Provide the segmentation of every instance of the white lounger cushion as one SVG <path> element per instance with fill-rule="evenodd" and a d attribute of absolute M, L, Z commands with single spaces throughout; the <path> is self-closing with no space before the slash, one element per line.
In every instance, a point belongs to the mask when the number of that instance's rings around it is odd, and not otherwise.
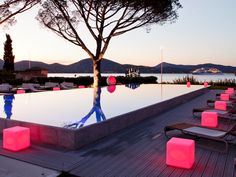
<path fill-rule="evenodd" d="M 193 133 L 194 135 L 198 134 L 196 135 L 201 135 L 213 137 L 217 137 L 215 138 L 225 136 L 227 132 L 218 130 L 211 129 L 202 127 L 199 127 L 195 126 L 197 127 L 192 127 L 184 129 L 182 130 L 185 131 L 188 133 Z"/>

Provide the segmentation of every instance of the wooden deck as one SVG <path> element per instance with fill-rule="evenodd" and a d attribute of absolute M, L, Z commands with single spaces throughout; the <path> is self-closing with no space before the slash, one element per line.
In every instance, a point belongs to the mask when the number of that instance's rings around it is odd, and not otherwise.
<path fill-rule="evenodd" d="M 14 158 L 44 167 L 60 171 L 64 171 L 70 174 L 83 177 L 155 177 L 159 176 L 164 177 L 200 177 L 198 176 L 207 177 L 232 177 L 236 176 L 236 172 L 234 166 L 234 158 L 236 155 L 236 146 L 231 144 L 227 153 L 222 153 L 222 144 L 202 139 L 197 141 L 196 154 L 196 159 L 193 168 L 189 170 L 171 167 L 165 164 L 165 158 L 166 142 L 169 140 L 164 136 L 163 131 L 164 126 L 170 124 L 179 122 L 200 123 L 200 119 L 194 119 L 192 116 L 192 108 L 205 106 L 207 98 L 214 98 L 216 91 L 211 91 L 211 92 L 198 97 L 171 110 L 160 115 L 157 115 L 145 121 L 125 129 L 76 151 L 71 151 L 51 149 L 34 145 L 30 149 L 17 153 L 6 151 L 0 148 L 0 154 L 6 156 Z M 220 122 L 219 128 L 228 129 L 232 124 L 232 122 Z"/>

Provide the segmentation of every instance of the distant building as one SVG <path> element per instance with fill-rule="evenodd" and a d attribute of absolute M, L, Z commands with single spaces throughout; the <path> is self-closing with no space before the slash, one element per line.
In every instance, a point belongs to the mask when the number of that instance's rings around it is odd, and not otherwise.
<path fill-rule="evenodd" d="M 25 81 L 31 80 L 31 79 L 39 77 L 47 77 L 48 73 L 48 69 L 36 67 L 33 67 L 33 68 L 22 71 L 20 71 L 16 72 L 16 79 L 23 79 Z"/>
<path fill-rule="evenodd" d="M 220 69 L 214 68 L 201 68 L 197 69 L 193 71 L 192 70 L 192 74 L 200 75 L 209 74 L 223 74 L 222 71 L 218 70 Z"/>
<path fill-rule="evenodd" d="M 140 75 L 139 69 L 134 68 L 130 68 L 126 70 L 125 76 L 128 77 L 139 77 Z"/>

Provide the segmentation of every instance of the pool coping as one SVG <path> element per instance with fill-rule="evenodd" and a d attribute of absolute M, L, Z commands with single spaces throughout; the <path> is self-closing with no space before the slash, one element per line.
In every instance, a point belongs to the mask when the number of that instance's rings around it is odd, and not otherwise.
<path fill-rule="evenodd" d="M 115 132 L 139 122 L 146 119 L 171 109 L 196 97 L 209 91 L 206 87 L 198 90 L 185 94 L 172 98 L 168 100 L 151 105 L 125 114 L 120 115 L 102 122 L 90 125 L 77 129 L 68 129 L 64 128 L 38 124 L 34 123 L 25 122 L 16 120 L 11 120 L 3 118 L 0 118 L 0 130 L 2 134 L 3 128 L 8 128 L 14 126 L 22 126 L 30 128 L 31 140 L 33 143 L 42 144 L 46 144 L 69 149 L 77 149 L 96 141 L 102 138 Z"/>

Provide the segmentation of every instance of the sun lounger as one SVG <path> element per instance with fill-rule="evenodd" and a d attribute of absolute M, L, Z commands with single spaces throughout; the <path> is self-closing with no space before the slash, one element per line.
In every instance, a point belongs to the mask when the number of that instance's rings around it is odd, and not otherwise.
<path fill-rule="evenodd" d="M 221 101 L 218 99 L 214 100 L 210 99 L 208 100 L 207 101 L 207 106 L 211 107 L 215 107 L 214 106 L 215 101 Z M 232 107 L 232 106 L 236 106 L 236 100 L 229 100 L 224 102 L 228 103 L 227 104 L 227 106 Z"/>
<path fill-rule="evenodd" d="M 11 93 L 14 91 L 12 90 L 13 88 L 10 84 L 6 83 L 3 83 L 5 84 L 0 84 L 0 93 Z"/>
<path fill-rule="evenodd" d="M 23 89 L 30 92 L 39 92 L 44 90 L 37 89 L 41 87 L 40 86 L 39 84 L 29 83 L 23 83 L 21 87 L 23 88 L 21 89 Z"/>
<path fill-rule="evenodd" d="M 202 126 L 186 123 L 179 123 L 177 124 L 169 125 L 164 128 L 164 132 L 166 137 L 170 138 L 170 135 L 169 137 L 168 132 L 176 130 L 180 131 L 183 134 L 192 136 L 196 138 L 203 138 L 212 140 L 220 142 L 223 142 L 225 145 L 225 151 L 227 151 L 228 147 L 228 143 L 236 138 L 236 124 L 229 130 L 228 131 L 214 128 L 200 127 Z M 233 139 L 232 140 L 232 135 L 235 138 Z M 230 135 L 231 137 L 231 139 L 227 139 L 229 138 Z"/>
<path fill-rule="evenodd" d="M 60 84 L 60 88 L 63 89 L 68 89 L 75 88 L 75 87 L 74 83 L 70 82 L 63 82 Z"/>
<path fill-rule="evenodd" d="M 40 86 L 40 89 L 47 90 L 51 90 L 55 87 L 60 87 L 60 84 L 59 83 L 51 82 L 45 82 L 44 86 Z"/>
<path fill-rule="evenodd" d="M 200 117 L 202 112 L 204 111 L 211 112 L 216 112 L 218 113 L 218 117 L 222 118 L 226 118 L 235 119 L 236 113 L 236 108 L 234 104 L 230 105 L 225 101 L 217 101 L 214 103 L 215 107 L 209 107 L 209 106 L 201 108 L 194 108 L 192 111 L 193 117 L 195 118 Z M 221 104 L 226 104 L 224 108 L 227 108 L 225 109 L 221 109 L 221 106 L 216 106 L 217 102 Z"/>

